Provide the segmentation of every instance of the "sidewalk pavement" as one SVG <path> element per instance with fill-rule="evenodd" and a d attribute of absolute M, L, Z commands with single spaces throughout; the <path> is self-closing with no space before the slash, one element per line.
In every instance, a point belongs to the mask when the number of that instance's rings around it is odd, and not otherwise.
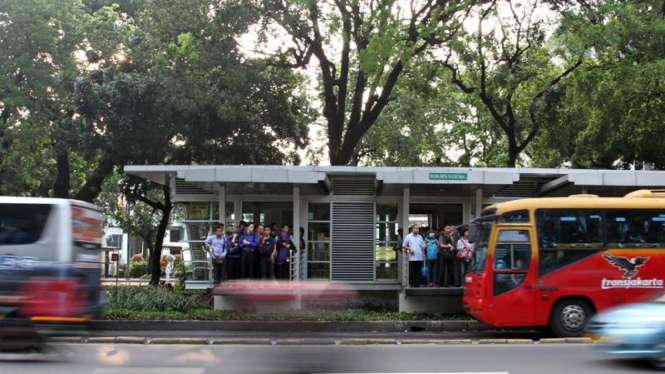
<path fill-rule="evenodd" d="M 408 331 L 419 332 L 423 331 L 434 332 L 489 331 L 487 330 L 497 330 L 474 320 L 433 321 L 181 321 L 177 320 L 157 321 L 141 321 L 137 320 L 125 321 L 104 321 L 99 320 L 91 322 L 90 327 L 93 331 L 220 331 L 247 332 L 385 332 L 403 332 Z"/>

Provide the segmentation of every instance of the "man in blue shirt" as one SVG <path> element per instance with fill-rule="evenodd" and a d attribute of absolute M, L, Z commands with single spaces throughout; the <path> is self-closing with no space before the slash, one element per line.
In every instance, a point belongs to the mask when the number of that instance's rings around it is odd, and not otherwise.
<path fill-rule="evenodd" d="M 213 276 L 214 284 L 217 285 L 222 281 L 223 277 L 224 262 L 226 257 L 229 245 L 227 237 L 224 234 L 224 224 L 218 224 L 215 228 L 215 235 L 209 236 L 205 241 L 206 248 L 211 254 L 213 270 Z"/>
<path fill-rule="evenodd" d="M 246 228 L 247 231 L 240 238 L 240 247 L 242 251 L 241 274 L 241 279 L 249 279 L 254 277 L 254 273 L 257 250 L 260 243 L 260 236 L 254 232 L 254 224 L 250 223 Z"/>

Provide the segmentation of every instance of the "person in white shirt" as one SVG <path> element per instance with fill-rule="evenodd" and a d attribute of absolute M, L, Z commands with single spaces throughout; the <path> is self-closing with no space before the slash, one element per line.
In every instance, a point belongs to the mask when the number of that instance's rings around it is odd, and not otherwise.
<path fill-rule="evenodd" d="M 419 281 L 421 274 L 421 270 L 423 266 L 424 249 L 427 247 L 421 235 L 418 234 L 419 230 L 419 226 L 414 224 L 410 229 L 410 233 L 404 239 L 402 246 L 402 250 L 408 251 L 409 255 L 409 283 L 410 287 L 418 287 L 420 282 Z"/>

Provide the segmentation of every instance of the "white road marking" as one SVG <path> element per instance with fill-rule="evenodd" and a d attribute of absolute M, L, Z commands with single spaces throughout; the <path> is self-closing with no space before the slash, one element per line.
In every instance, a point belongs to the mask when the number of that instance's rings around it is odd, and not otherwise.
<path fill-rule="evenodd" d="M 133 367 L 120 367 L 118 368 L 98 368 L 94 370 L 91 374 L 201 374 L 206 370 L 203 368 L 163 368 L 157 367 L 153 368 Z"/>

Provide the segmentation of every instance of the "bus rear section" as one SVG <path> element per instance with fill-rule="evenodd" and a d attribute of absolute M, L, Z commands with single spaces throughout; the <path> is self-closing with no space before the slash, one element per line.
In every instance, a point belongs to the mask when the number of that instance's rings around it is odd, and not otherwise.
<path fill-rule="evenodd" d="M 471 236 L 474 240 L 475 251 L 470 270 L 465 279 L 464 307 L 469 314 L 482 322 L 495 326 L 534 326 L 534 272 L 530 271 L 536 260 L 533 251 L 531 239 L 533 235 L 531 228 L 527 225 L 515 225 L 505 226 L 498 222 L 498 217 L 487 217 L 470 224 Z"/>
<path fill-rule="evenodd" d="M 664 291 L 665 249 L 665 199 L 632 199 L 629 194 L 627 198 L 583 198 L 526 199 L 497 205 L 496 214 L 471 222 L 472 237 L 476 242 L 477 249 L 471 271 L 466 277 L 465 308 L 470 315 L 489 325 L 505 327 L 545 327 L 558 336 L 581 336 L 585 331 L 586 324 L 595 313 L 624 304 L 641 301 Z"/>
<path fill-rule="evenodd" d="M 84 331 L 88 321 L 101 314 L 103 306 L 101 294 L 100 275 L 101 224 L 102 220 L 101 212 L 91 204 L 60 199 L 0 197 L 0 334 L 18 328 L 44 335 L 78 334 Z"/>

